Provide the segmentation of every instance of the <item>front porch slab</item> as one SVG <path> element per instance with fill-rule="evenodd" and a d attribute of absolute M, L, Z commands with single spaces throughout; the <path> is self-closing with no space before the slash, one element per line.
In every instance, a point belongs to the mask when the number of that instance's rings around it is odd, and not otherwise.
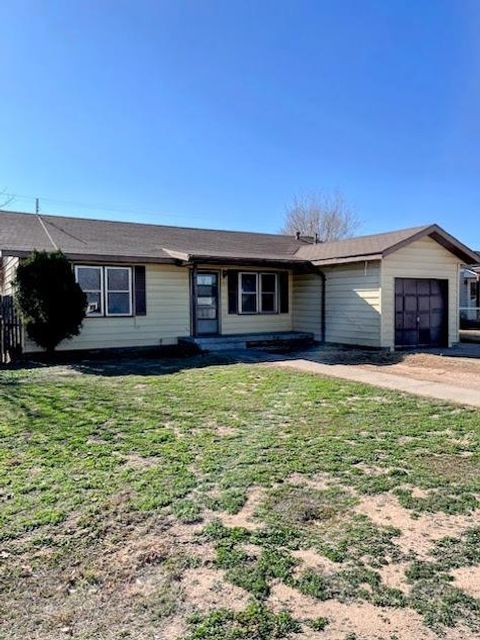
<path fill-rule="evenodd" d="M 290 331 L 279 332 L 269 332 L 227 335 L 192 337 L 179 338 L 179 344 L 194 344 L 202 351 L 225 351 L 243 349 L 254 347 L 278 346 L 283 345 L 302 346 L 314 343 L 314 335 L 308 332 Z"/>

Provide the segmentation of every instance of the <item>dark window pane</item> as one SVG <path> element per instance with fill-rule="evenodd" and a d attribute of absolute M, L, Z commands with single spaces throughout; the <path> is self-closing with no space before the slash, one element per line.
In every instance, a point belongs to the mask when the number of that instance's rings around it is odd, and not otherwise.
<path fill-rule="evenodd" d="M 108 293 L 108 314 L 130 314 L 130 301 L 128 293 Z"/>
<path fill-rule="evenodd" d="M 271 293 L 263 293 L 262 296 L 262 311 L 265 312 L 274 312 L 275 310 L 275 294 Z"/>
<path fill-rule="evenodd" d="M 96 293 L 97 292 L 89 292 L 86 294 L 87 298 L 87 315 L 98 315 L 102 313 L 101 296 L 100 292 Z"/>
<path fill-rule="evenodd" d="M 276 278 L 274 274 L 261 274 L 262 282 L 261 289 L 262 287 L 262 292 L 267 293 L 274 293 L 276 285 Z"/>
<path fill-rule="evenodd" d="M 253 274 L 245 274 L 245 273 L 241 275 L 242 280 L 241 281 L 241 288 L 243 292 L 251 292 L 255 293 L 257 286 L 257 281 L 256 274 L 252 273 Z"/>
<path fill-rule="evenodd" d="M 252 312 L 256 312 L 256 294 L 242 294 L 242 311 L 247 313 Z"/>
<path fill-rule="evenodd" d="M 101 268 L 93 268 L 77 267 L 77 279 L 78 283 L 83 290 L 100 290 L 101 286 Z"/>
<path fill-rule="evenodd" d="M 129 291 L 129 269 L 107 269 L 107 287 L 109 290 L 120 291 Z"/>
<path fill-rule="evenodd" d="M 198 307 L 197 310 L 197 318 L 200 319 L 215 319 L 217 314 L 216 309 L 215 307 Z"/>
<path fill-rule="evenodd" d="M 210 296 L 214 295 L 214 286 L 201 285 L 197 287 L 197 295 L 200 296 Z"/>

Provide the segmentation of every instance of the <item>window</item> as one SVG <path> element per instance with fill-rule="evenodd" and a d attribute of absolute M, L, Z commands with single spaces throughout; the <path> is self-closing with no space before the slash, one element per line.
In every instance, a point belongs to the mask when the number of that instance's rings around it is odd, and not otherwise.
<path fill-rule="evenodd" d="M 277 313 L 277 273 L 272 273 L 243 272 L 239 274 L 239 303 L 240 313 L 248 314 L 251 313 Z"/>
<path fill-rule="evenodd" d="M 273 273 L 262 273 L 260 276 L 260 284 L 261 282 L 260 291 L 261 291 L 260 298 L 260 309 L 262 313 L 275 313 L 277 310 L 277 276 Z"/>
<path fill-rule="evenodd" d="M 106 293 L 106 307 L 107 315 L 111 316 L 122 315 L 131 315 L 132 308 L 131 299 L 131 267 L 105 267 Z"/>
<path fill-rule="evenodd" d="M 128 316 L 132 314 L 132 267 L 109 267 L 76 265 L 75 272 L 77 281 L 87 297 L 87 309 L 86 316 L 91 317 L 106 316 Z"/>
<path fill-rule="evenodd" d="M 244 273 L 239 273 L 240 281 L 239 291 L 240 301 L 240 313 L 257 313 L 258 305 L 258 274 L 254 272 Z"/>
<path fill-rule="evenodd" d="M 87 296 L 87 307 L 86 316 L 99 316 L 103 315 L 103 278 L 102 267 L 92 266 L 75 266 L 76 279 L 81 288 Z"/>

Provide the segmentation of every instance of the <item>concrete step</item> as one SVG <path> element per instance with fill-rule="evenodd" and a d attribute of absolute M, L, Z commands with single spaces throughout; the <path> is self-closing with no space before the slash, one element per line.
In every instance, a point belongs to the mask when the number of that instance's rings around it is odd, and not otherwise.
<path fill-rule="evenodd" d="M 313 334 L 306 332 L 276 332 L 260 333 L 198 337 L 193 337 L 179 338 L 179 343 L 194 344 L 202 351 L 219 351 L 245 349 L 251 347 L 274 346 L 278 344 L 293 344 L 297 343 L 302 344 L 313 342 Z"/>

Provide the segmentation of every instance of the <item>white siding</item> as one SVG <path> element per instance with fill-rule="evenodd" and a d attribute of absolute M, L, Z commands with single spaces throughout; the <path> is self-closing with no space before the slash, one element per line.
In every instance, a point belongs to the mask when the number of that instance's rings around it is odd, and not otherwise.
<path fill-rule="evenodd" d="M 458 329 L 458 293 L 459 271 L 461 260 L 430 237 L 426 237 L 412 243 L 385 257 L 382 263 L 382 346 L 392 348 L 394 344 L 394 277 L 415 278 L 427 278 L 448 279 L 448 286 L 449 311 L 448 315 L 449 329 L 449 344 L 457 343 L 459 338 Z"/>
<path fill-rule="evenodd" d="M 321 329 L 321 321 L 322 315 L 321 311 L 322 297 L 322 281 L 320 275 L 316 273 L 310 273 L 306 274 L 294 274 L 293 279 L 293 292 L 292 299 L 293 321 L 293 329 L 297 331 L 304 331 L 313 333 L 316 340 L 322 340 Z"/>
<path fill-rule="evenodd" d="M 221 275 L 230 267 L 226 266 L 218 267 L 220 270 L 220 285 L 221 323 L 220 330 L 223 335 L 250 333 L 285 331 L 292 330 L 293 326 L 292 319 L 292 275 L 289 274 L 289 313 L 264 314 L 253 314 L 249 315 L 241 314 L 228 314 L 228 278 Z M 242 267 L 241 271 L 247 271 L 249 270 L 267 272 L 276 270 L 266 269 L 260 269 L 253 267 Z"/>
<path fill-rule="evenodd" d="M 11 295 L 13 292 L 13 288 L 12 284 L 15 277 L 16 269 L 19 261 L 19 257 L 7 257 L 2 258 L 2 268 L 3 272 L 2 289 L 2 295 Z"/>
<path fill-rule="evenodd" d="M 89 349 L 167 345 L 176 343 L 178 337 L 190 336 L 189 269 L 167 265 L 146 265 L 146 289 L 147 315 L 134 317 L 117 317 L 85 318 L 80 335 L 61 343 L 58 350 L 77 349 Z M 29 340 L 25 346 L 26 351 L 39 350 Z"/>
<path fill-rule="evenodd" d="M 375 262 L 347 264 L 323 269 L 326 276 L 326 342 L 376 347 L 380 346 L 380 261 Z"/>

